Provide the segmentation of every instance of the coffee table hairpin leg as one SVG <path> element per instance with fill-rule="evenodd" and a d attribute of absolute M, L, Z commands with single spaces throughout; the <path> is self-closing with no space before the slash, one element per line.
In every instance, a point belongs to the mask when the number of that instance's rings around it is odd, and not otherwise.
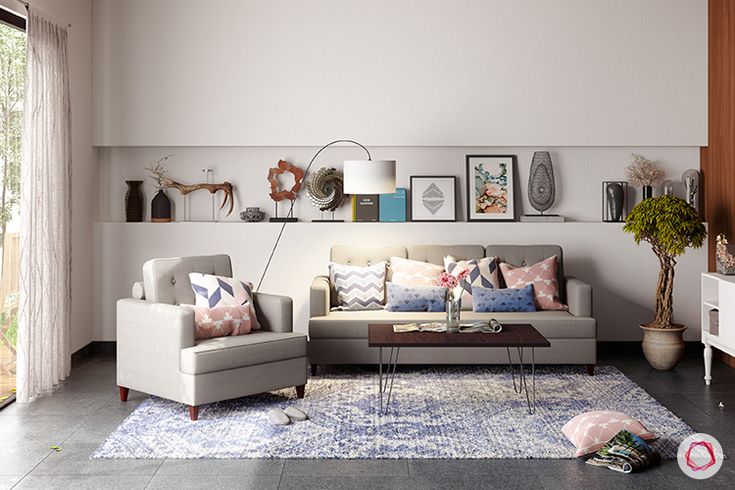
<path fill-rule="evenodd" d="M 396 348 L 392 347 L 389 354 L 389 359 L 386 371 L 385 381 L 383 378 L 383 357 L 382 352 L 383 348 L 379 346 L 379 389 L 380 411 L 381 415 L 388 413 L 388 410 L 392 393 L 393 384 L 395 376 L 400 347 Z M 388 390 L 387 399 L 384 407 L 383 400 L 383 395 L 387 389 Z M 395 350 L 395 360 L 393 357 Z M 391 364 L 393 368 L 391 374 Z"/>
<path fill-rule="evenodd" d="M 531 346 L 531 352 L 532 356 L 531 363 L 531 393 L 529 393 L 528 383 L 524 372 L 523 351 L 523 347 L 517 347 L 517 350 L 519 358 L 519 383 L 517 387 L 515 377 L 515 369 L 512 362 L 509 346 L 507 348 L 508 359 L 511 372 L 514 392 L 518 394 L 525 392 L 529 414 L 535 414 L 536 408 L 535 370 L 535 348 Z"/>

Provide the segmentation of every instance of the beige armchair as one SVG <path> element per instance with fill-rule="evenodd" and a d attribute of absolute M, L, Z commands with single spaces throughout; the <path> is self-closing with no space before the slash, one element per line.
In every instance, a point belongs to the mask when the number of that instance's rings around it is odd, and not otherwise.
<path fill-rule="evenodd" d="M 247 335 L 195 340 L 194 312 L 189 306 L 195 302 L 188 275 L 191 271 L 230 277 L 232 273 L 230 258 L 226 255 L 209 256 L 157 259 L 146 262 L 143 267 L 144 282 L 134 284 L 133 298 L 119 300 L 117 304 L 117 379 L 121 401 L 127 401 L 129 389 L 151 394 L 188 405 L 190 418 L 197 421 L 200 405 L 293 386 L 298 397 L 302 399 L 307 378 L 307 335 L 292 332 L 292 300 L 288 297 L 257 293 L 253 297 L 261 329 Z"/>

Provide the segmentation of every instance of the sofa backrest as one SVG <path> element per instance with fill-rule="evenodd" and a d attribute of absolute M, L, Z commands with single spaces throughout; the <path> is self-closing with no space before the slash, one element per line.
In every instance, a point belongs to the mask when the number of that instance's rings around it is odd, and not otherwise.
<path fill-rule="evenodd" d="M 200 256 L 152 259 L 143 264 L 143 275 L 146 301 L 155 303 L 180 304 L 193 304 L 195 300 L 188 274 L 194 272 L 232 277 L 231 261 L 229 255 L 212 255 L 210 256 Z"/>
<path fill-rule="evenodd" d="M 557 254 L 558 259 L 557 264 L 557 276 L 559 287 L 560 298 L 562 302 L 566 302 L 565 293 L 565 287 L 563 257 L 563 253 L 562 248 L 558 245 L 488 245 L 485 249 L 485 257 L 496 256 L 500 262 L 505 262 L 515 267 L 521 267 L 534 264 Z M 506 287 L 501 273 L 499 277 L 501 287 Z"/>
<path fill-rule="evenodd" d="M 443 266 L 444 264 L 443 260 L 445 256 L 450 255 L 459 260 L 475 259 L 484 257 L 484 248 L 479 245 L 415 245 L 408 248 L 408 258 L 411 259 Z"/>

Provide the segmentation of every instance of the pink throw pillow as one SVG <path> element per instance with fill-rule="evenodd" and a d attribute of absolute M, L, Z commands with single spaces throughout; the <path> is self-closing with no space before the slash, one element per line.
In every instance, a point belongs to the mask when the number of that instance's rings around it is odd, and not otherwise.
<path fill-rule="evenodd" d="M 568 306 L 561 303 L 559 296 L 559 287 L 557 277 L 557 257 L 556 255 L 530 266 L 516 268 L 506 263 L 501 263 L 500 268 L 507 287 L 512 288 L 523 288 L 529 284 L 533 284 L 535 300 L 537 309 L 542 310 L 547 310 L 568 311 Z"/>
<path fill-rule="evenodd" d="M 212 308 L 202 307 L 194 307 L 196 331 L 195 338 L 199 340 L 217 337 L 242 335 L 249 334 L 252 328 L 251 311 L 249 304 L 247 303 L 243 305 L 233 306 L 216 306 Z"/>
<path fill-rule="evenodd" d="M 392 277 L 391 282 L 402 286 L 411 287 L 437 287 L 439 277 L 444 271 L 444 266 L 429 263 L 425 262 L 397 257 L 391 257 L 390 262 L 390 269 L 392 273 Z"/>
<path fill-rule="evenodd" d="M 622 412 L 610 411 L 592 411 L 578 415 L 565 424 L 561 431 L 577 448 L 575 456 L 580 457 L 594 453 L 610 440 L 621 430 L 626 430 L 646 440 L 652 440 L 658 438 L 655 434 L 649 431 L 641 422 Z"/>

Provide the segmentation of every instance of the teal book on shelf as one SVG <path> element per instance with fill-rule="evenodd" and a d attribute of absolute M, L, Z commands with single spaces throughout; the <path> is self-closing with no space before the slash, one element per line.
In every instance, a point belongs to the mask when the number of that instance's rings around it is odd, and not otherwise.
<path fill-rule="evenodd" d="M 379 222 L 407 222 L 407 188 L 397 188 L 395 193 L 389 194 L 381 194 L 379 197 Z"/>

